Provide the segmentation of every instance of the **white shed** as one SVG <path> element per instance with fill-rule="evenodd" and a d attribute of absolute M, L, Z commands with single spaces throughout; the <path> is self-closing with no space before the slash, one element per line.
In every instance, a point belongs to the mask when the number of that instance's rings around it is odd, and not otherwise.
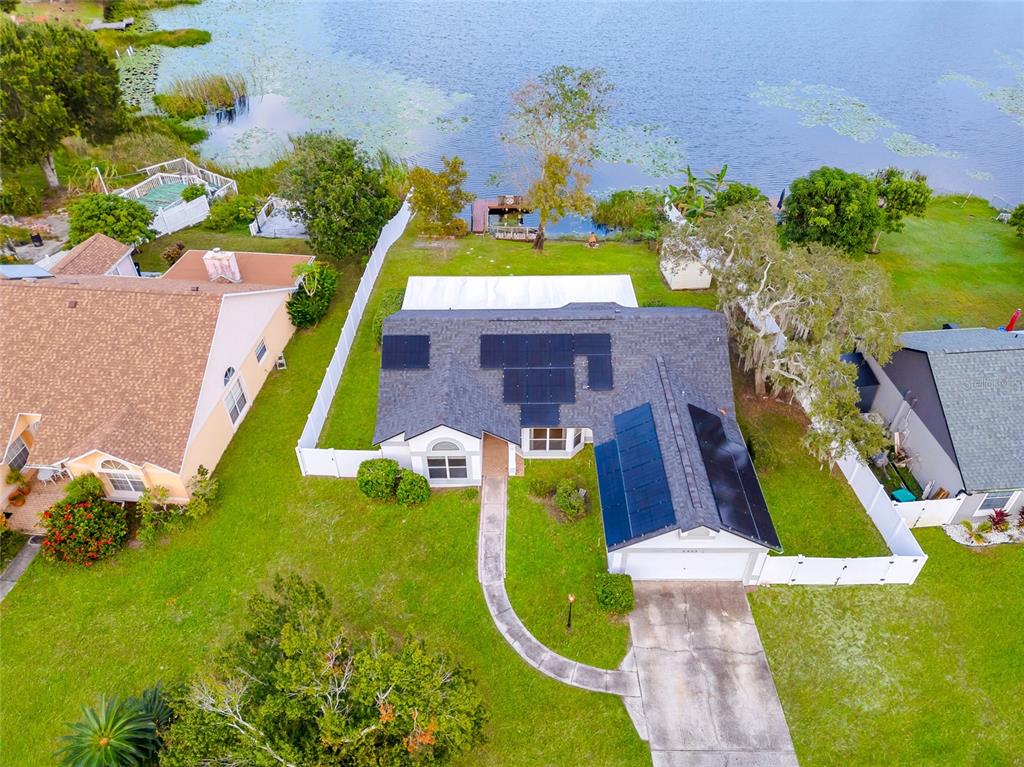
<path fill-rule="evenodd" d="M 625 307 L 637 307 L 638 303 L 630 277 L 626 275 L 560 275 L 556 276 L 459 276 L 455 277 L 415 276 L 408 279 L 402 310 L 555 309 L 574 303 L 615 303 Z"/>

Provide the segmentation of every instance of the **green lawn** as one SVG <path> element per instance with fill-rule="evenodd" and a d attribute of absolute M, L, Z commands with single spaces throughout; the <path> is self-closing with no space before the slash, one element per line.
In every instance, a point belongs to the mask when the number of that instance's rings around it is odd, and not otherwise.
<path fill-rule="evenodd" d="M 628 649 L 629 631 L 626 619 L 609 616 L 598 607 L 594 593 L 594 576 L 607 570 L 604 539 L 593 449 L 588 447 L 571 460 L 530 460 L 525 463 L 526 477 L 511 477 L 509 485 L 508 551 L 506 584 L 511 602 L 518 616 L 540 642 L 564 656 L 609 670 L 618 666 Z M 584 518 L 571 522 L 555 509 L 553 503 L 540 501 L 529 493 L 529 483 L 540 478 L 552 487 L 561 479 L 567 477 L 586 490 L 592 507 Z M 576 598 L 573 614 L 573 631 L 566 631 L 567 597 L 571 592 Z"/>
<path fill-rule="evenodd" d="M 458 240 L 425 241 L 409 231 L 390 251 L 364 315 L 365 320 L 372 320 L 384 288 L 405 288 L 407 277 L 415 275 L 535 275 L 629 273 L 640 304 L 658 301 L 671 305 L 691 305 L 714 308 L 715 298 L 711 291 L 670 291 L 662 280 L 655 254 L 642 245 L 607 242 L 595 250 L 588 249 L 583 242 L 547 241 L 544 252 L 538 253 L 525 243 L 514 243 L 473 236 Z M 320 442 L 324 447 L 370 449 L 376 415 L 380 353 L 369 322 L 365 321 L 360 327 Z"/>
<path fill-rule="evenodd" d="M 28 540 L 29 536 L 13 530 L 3 529 L 0 533 L 0 573 L 4 570 L 10 562 L 17 554 Z"/>
<path fill-rule="evenodd" d="M 447 650 L 473 671 L 489 708 L 488 741 L 462 761 L 462 765 L 648 765 L 651 757 L 617 698 L 571 688 L 540 675 L 521 660 L 495 629 L 476 579 L 477 494 L 472 490 L 435 493 L 428 504 L 410 510 L 361 498 L 353 481 L 300 477 L 293 448 L 337 338 L 355 283 L 347 274 L 343 293 L 329 317 L 315 330 L 298 334 L 287 349 L 289 369 L 273 372 L 217 468 L 222 499 L 207 517 L 156 546 L 122 552 L 116 559 L 89 570 L 66 570 L 37 559 L 0 608 L 3 653 L 0 657 L 0 689 L 4 690 L 0 733 L 6 765 L 50 764 L 65 722 L 77 719 L 80 705 L 94 703 L 99 693 L 132 693 L 160 678 L 170 683 L 194 671 L 215 645 L 239 629 L 247 595 L 286 569 L 324 582 L 346 624 L 360 633 L 381 625 L 394 634 L 414 633 L 435 648 Z M 535 594 L 520 589 L 516 598 L 524 607 L 547 598 L 546 584 L 540 583 Z M 511 552 L 512 561 L 522 561 L 522 552 Z"/>
<path fill-rule="evenodd" d="M 914 531 L 930 558 L 914 586 L 763 588 L 748 595 L 802 766 L 865 765 L 1004 767 L 1023 764 L 1024 732 L 1019 723 L 1024 694 L 1024 545 L 969 549 L 952 542 L 939 528 Z"/>
<path fill-rule="evenodd" d="M 900 312 L 899 329 L 904 330 L 936 329 L 951 320 L 964 327 L 979 326 L 998 327 L 1005 324 L 1024 298 L 1024 240 L 1015 236 L 1014 229 L 995 220 L 996 211 L 984 201 L 959 197 L 941 197 L 934 200 L 923 218 L 908 218 L 903 233 L 882 235 L 879 255 L 865 257 L 878 261 L 891 275 L 894 298 Z"/>
<path fill-rule="evenodd" d="M 751 382 L 734 370 L 734 387 L 737 399 L 738 419 L 745 438 L 749 441 L 764 438 L 776 447 L 774 453 L 768 456 L 754 452 L 753 459 L 762 488 L 785 554 L 824 557 L 885 556 L 891 553 L 884 540 L 838 469 L 823 468 L 801 445 L 808 423 L 805 415 L 797 407 L 756 395 Z"/>
<path fill-rule="evenodd" d="M 136 257 L 143 271 L 164 272 L 168 267 L 159 254 L 167 247 L 177 242 L 185 243 L 186 249 L 208 250 L 217 247 L 227 250 L 276 253 L 305 254 L 312 253 L 306 240 L 296 239 L 251 237 L 246 230 L 225 233 L 206 230 L 198 227 L 185 229 L 146 243 L 140 247 Z"/>

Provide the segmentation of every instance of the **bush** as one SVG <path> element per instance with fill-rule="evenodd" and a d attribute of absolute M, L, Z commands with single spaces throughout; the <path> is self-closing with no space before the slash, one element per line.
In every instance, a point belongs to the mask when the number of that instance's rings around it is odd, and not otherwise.
<path fill-rule="evenodd" d="M 185 187 L 181 192 L 181 198 L 187 202 L 194 200 L 206 195 L 206 188 L 200 184 L 192 184 Z"/>
<path fill-rule="evenodd" d="M 384 458 L 367 460 L 361 463 L 357 472 L 357 484 L 360 491 L 368 497 L 378 500 L 389 500 L 394 497 L 398 483 L 401 469 L 396 461 Z"/>
<path fill-rule="evenodd" d="M 1010 216 L 1008 221 L 1009 225 L 1015 228 L 1017 237 L 1021 237 L 1024 238 L 1024 202 L 1015 207 Z"/>
<path fill-rule="evenodd" d="M 65 487 L 65 493 L 62 503 L 76 504 L 81 502 L 94 500 L 102 498 L 106 492 L 105 488 L 100 479 L 94 474 L 84 474 L 69 481 Z"/>
<path fill-rule="evenodd" d="M 180 241 L 168 246 L 161 251 L 161 259 L 166 262 L 169 267 L 176 263 L 184 253 L 186 245 Z"/>
<path fill-rule="evenodd" d="M 740 182 L 729 182 L 727 186 L 716 194 L 714 201 L 714 207 L 719 211 L 723 211 L 732 206 L 748 204 L 757 201 L 767 201 L 767 198 L 758 187 Z"/>
<path fill-rule="evenodd" d="M 260 200 L 253 195 L 236 195 L 229 198 L 216 201 L 211 205 L 209 217 L 200 225 L 205 229 L 222 232 L 245 227 L 254 219 L 262 206 Z"/>
<path fill-rule="evenodd" d="M 127 522 L 125 508 L 101 498 L 76 502 L 61 501 L 43 513 L 42 525 L 47 532 L 41 548 L 45 557 L 54 561 L 92 566 L 93 562 L 113 555 L 120 549 L 127 535 Z"/>
<path fill-rule="evenodd" d="M 127 244 L 134 244 L 149 240 L 154 234 L 150 227 L 154 214 L 140 202 L 111 194 L 86 194 L 68 203 L 69 219 L 69 245 L 76 245 L 97 233 L 101 233 Z"/>
<path fill-rule="evenodd" d="M 620 230 L 636 239 L 653 239 L 657 237 L 661 226 L 666 220 L 663 208 L 663 194 L 650 190 L 623 190 L 615 192 L 607 199 L 598 202 L 592 218 L 596 225 L 610 229 Z"/>
<path fill-rule="evenodd" d="M 557 507 L 571 519 L 576 519 L 583 515 L 585 511 L 584 497 L 580 494 L 579 489 L 574 481 L 570 479 L 563 479 L 558 482 L 555 493 L 555 500 Z"/>
<path fill-rule="evenodd" d="M 556 485 L 554 480 L 548 477 L 537 474 L 531 474 L 527 481 L 529 494 L 537 498 L 549 498 L 556 492 Z"/>
<path fill-rule="evenodd" d="M 0 213 L 22 216 L 32 215 L 40 212 L 42 208 L 39 196 L 35 191 L 27 187 L 16 180 L 8 178 L 3 180 L 2 188 L 0 188 Z"/>
<path fill-rule="evenodd" d="M 189 518 L 196 519 L 205 515 L 209 509 L 209 505 L 216 498 L 219 487 L 219 482 L 204 465 L 199 465 L 196 474 L 188 481 L 188 488 L 191 498 L 184 508 L 184 512 Z"/>
<path fill-rule="evenodd" d="M 378 345 L 382 343 L 383 328 L 383 324 L 386 318 L 401 309 L 404 300 L 405 290 L 398 288 L 388 288 L 383 291 L 381 300 L 375 313 L 372 324 L 372 330 L 376 341 Z"/>
<path fill-rule="evenodd" d="M 160 748 L 156 722 L 140 706 L 136 701 L 117 698 L 108 699 L 101 695 L 97 709 L 83 708 L 83 720 L 70 726 L 70 733 L 64 736 L 65 746 L 60 750 L 61 764 L 70 767 L 82 765 L 108 765 L 112 767 L 126 767 L 130 765 L 149 764 Z"/>
<path fill-rule="evenodd" d="M 1010 521 L 1010 514 L 1004 509 L 995 509 L 988 518 L 990 524 L 992 529 L 999 532 L 1005 532 L 1009 529 Z"/>
<path fill-rule="evenodd" d="M 599 573 L 595 579 L 595 595 L 598 605 L 607 612 L 623 614 L 631 611 L 634 607 L 634 596 L 631 576 L 627 574 L 611 573 Z"/>
<path fill-rule="evenodd" d="M 337 288 L 338 272 L 332 267 L 322 262 L 315 262 L 307 267 L 302 267 L 301 273 L 303 278 L 301 287 L 287 301 L 287 311 L 295 328 L 306 328 L 315 325 L 326 315 Z"/>
<path fill-rule="evenodd" d="M 396 494 L 398 503 L 407 506 L 425 503 L 430 498 L 430 488 L 427 478 L 411 470 L 401 469 Z"/>

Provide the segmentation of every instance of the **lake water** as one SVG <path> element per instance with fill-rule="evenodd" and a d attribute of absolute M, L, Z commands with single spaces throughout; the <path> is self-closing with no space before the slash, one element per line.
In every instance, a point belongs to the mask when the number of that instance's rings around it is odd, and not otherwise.
<path fill-rule="evenodd" d="M 597 193 L 676 180 L 687 163 L 701 170 L 728 163 L 730 177 L 755 183 L 773 197 L 794 177 L 826 163 L 862 172 L 892 164 L 925 172 L 936 190 L 970 192 L 1004 204 L 1024 199 L 1024 3 L 869 2 L 855 3 L 514 2 L 340 2 L 272 0 L 206 0 L 198 6 L 179 6 L 153 14 L 159 26 L 210 29 L 214 40 L 204 47 L 167 50 L 159 64 L 158 89 L 180 77 L 203 72 L 239 72 L 249 77 L 254 95 L 249 114 L 216 128 L 202 151 L 226 165 L 262 164 L 286 149 L 288 135 L 305 130 L 331 130 L 431 166 L 443 154 L 460 154 L 466 163 L 473 193 L 512 192 L 500 139 L 512 89 L 556 63 L 603 67 L 616 88 L 612 125 L 602 138 L 603 160 L 594 168 L 592 189 Z"/>

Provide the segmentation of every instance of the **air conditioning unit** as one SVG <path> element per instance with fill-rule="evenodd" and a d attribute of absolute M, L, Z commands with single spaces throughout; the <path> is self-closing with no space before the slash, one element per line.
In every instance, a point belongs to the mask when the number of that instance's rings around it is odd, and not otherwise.
<path fill-rule="evenodd" d="M 275 369 L 280 370 L 287 370 L 287 364 L 285 358 L 283 354 L 279 354 L 275 363 Z"/>

